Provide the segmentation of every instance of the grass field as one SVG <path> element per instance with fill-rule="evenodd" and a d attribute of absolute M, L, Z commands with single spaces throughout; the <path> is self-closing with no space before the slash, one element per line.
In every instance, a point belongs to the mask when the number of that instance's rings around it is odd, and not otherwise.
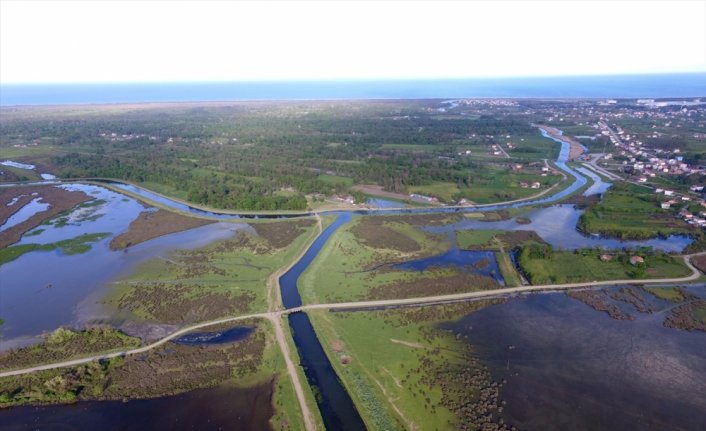
<path fill-rule="evenodd" d="M 465 249 L 487 249 L 489 248 L 494 249 L 498 248 L 498 244 L 494 240 L 497 235 L 506 232 L 499 230 L 461 230 L 457 232 L 457 243 L 460 248 Z"/>
<path fill-rule="evenodd" d="M 456 429 L 461 414 L 451 406 L 459 406 L 463 400 L 470 407 L 478 394 L 475 381 L 489 383 L 483 369 L 472 356 L 466 344 L 458 340 L 451 334 L 436 327 L 438 323 L 454 319 L 486 306 L 487 302 L 470 303 L 402 310 L 343 312 L 330 312 L 319 310 L 309 313 L 318 336 L 334 368 L 351 395 L 368 428 L 372 430 L 391 430 L 402 429 L 415 430 Z"/>
<path fill-rule="evenodd" d="M 600 258 L 603 252 L 599 250 L 579 250 L 575 252 L 563 251 L 553 251 L 550 257 L 533 257 L 530 247 L 526 247 L 518 254 L 518 260 L 522 269 L 532 284 L 548 284 L 648 278 L 671 278 L 687 276 L 692 272 L 683 264 L 682 260 L 660 252 L 644 253 L 635 253 L 644 258 L 645 264 L 632 265 L 629 261 L 631 254 L 622 252 L 616 253 L 611 253 L 611 261 L 604 261 Z"/>
<path fill-rule="evenodd" d="M 399 262 L 423 256 L 438 254 L 446 250 L 449 246 L 443 238 L 430 235 L 408 224 L 396 222 L 396 217 L 360 217 L 339 228 L 322 248 L 317 257 L 302 275 L 298 284 L 304 303 L 331 302 L 366 298 L 371 288 L 405 279 L 414 278 L 415 274 L 403 271 L 383 270 L 375 270 L 381 264 Z M 370 233 L 369 237 L 356 236 L 353 232 L 357 230 L 359 234 Z"/>
<path fill-rule="evenodd" d="M 549 176 L 543 177 L 539 175 L 507 172 L 491 172 L 486 174 L 475 176 L 472 184 L 468 187 L 459 188 L 455 183 L 443 182 L 435 182 L 428 185 L 408 186 L 408 192 L 436 197 L 443 202 L 450 202 L 464 198 L 479 204 L 484 204 L 530 197 L 543 191 L 560 181 L 561 176 Z M 521 182 L 532 183 L 536 181 L 542 184 L 540 189 L 524 188 L 520 186 Z"/>

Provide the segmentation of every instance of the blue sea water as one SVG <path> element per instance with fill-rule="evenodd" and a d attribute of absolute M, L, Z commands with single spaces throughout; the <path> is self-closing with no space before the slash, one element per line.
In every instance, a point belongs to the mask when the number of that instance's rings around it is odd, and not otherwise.
<path fill-rule="evenodd" d="M 10 84 L 0 85 L 0 106 L 110 103 L 260 100 L 400 99 L 453 98 L 649 98 L 706 97 L 706 73 L 681 73 L 675 74 L 513 78 L 340 81 L 180 83 L 85 84 Z"/>

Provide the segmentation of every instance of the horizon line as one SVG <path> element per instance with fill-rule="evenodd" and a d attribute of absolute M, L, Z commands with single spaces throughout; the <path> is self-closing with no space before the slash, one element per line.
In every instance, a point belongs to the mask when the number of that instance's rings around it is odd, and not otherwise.
<path fill-rule="evenodd" d="M 157 81 L 153 80 L 137 81 L 59 81 L 25 82 L 0 82 L 0 86 L 38 86 L 87 85 L 159 85 L 182 84 L 236 84 L 243 83 L 254 84 L 306 83 L 347 82 L 353 83 L 372 82 L 402 82 L 425 81 L 456 81 L 477 80 L 481 81 L 498 80 L 564 79 L 583 78 L 637 77 L 679 75 L 693 75 L 702 74 L 706 84 L 706 69 L 697 71 L 644 72 L 607 73 L 595 74 L 533 75 L 470 76 L 409 77 L 366 77 L 356 78 L 348 77 L 326 78 L 288 78 L 266 79 L 200 80 L 177 80 Z"/>

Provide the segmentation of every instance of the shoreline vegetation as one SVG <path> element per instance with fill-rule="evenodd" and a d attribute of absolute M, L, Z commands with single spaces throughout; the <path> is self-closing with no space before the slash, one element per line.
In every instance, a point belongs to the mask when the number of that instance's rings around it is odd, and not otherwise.
<path fill-rule="evenodd" d="M 143 263 L 130 275 L 116 281 L 103 302 L 109 307 L 138 321 L 177 324 L 188 324 L 223 316 L 253 312 L 267 309 L 267 293 L 265 287 L 271 274 L 291 260 L 304 246 L 316 224 L 313 219 L 295 219 L 241 225 L 232 238 L 217 241 L 200 249 L 178 251 L 162 259 L 156 258 Z"/>
<path fill-rule="evenodd" d="M 8 218 L 22 207 L 21 202 L 28 203 L 31 199 L 39 198 L 50 206 L 46 210 L 40 211 L 32 215 L 23 221 L 5 230 L 0 233 L 0 248 L 5 248 L 19 241 L 25 233 L 47 221 L 63 214 L 77 205 L 95 199 L 79 191 L 71 191 L 51 186 L 24 186 L 15 188 L 0 188 L 0 217 L 0 225 L 6 222 Z M 14 199 L 18 200 L 12 205 Z"/>
<path fill-rule="evenodd" d="M 498 414 L 503 405 L 499 392 L 505 382 L 493 380 L 487 368 L 480 363 L 470 346 L 455 334 L 439 326 L 502 301 L 497 299 L 438 306 L 373 311 L 335 312 L 319 310 L 309 313 L 329 359 L 370 429 L 437 429 L 441 428 L 466 429 L 484 429 L 502 423 Z"/>
<path fill-rule="evenodd" d="M 210 224 L 215 223 L 215 220 L 203 219 L 185 216 L 177 213 L 161 209 L 153 210 L 149 209 L 140 213 L 138 217 L 129 224 L 128 231 L 114 237 L 110 243 L 110 249 L 115 250 L 124 249 L 161 236 L 183 231 Z"/>

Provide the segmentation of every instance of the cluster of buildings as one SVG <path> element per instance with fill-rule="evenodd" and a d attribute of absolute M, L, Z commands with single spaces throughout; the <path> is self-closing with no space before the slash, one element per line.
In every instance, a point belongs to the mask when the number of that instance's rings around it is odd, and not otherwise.
<path fill-rule="evenodd" d="M 143 138 L 147 135 L 141 134 L 123 134 L 112 132 L 103 132 L 99 134 L 101 137 L 113 142 L 120 141 L 126 141 L 136 139 Z M 155 142 L 158 138 L 155 136 L 149 136 L 148 139 Z M 171 140 L 168 142 L 173 142 L 173 138 L 168 138 Z"/>
<path fill-rule="evenodd" d="M 627 133 L 617 125 L 614 130 L 603 121 L 598 121 L 598 127 L 602 135 L 606 136 L 617 149 L 619 155 L 623 157 L 623 171 L 638 176 L 637 181 L 643 183 L 647 182 L 649 178 L 662 174 L 673 175 L 686 175 L 704 173 L 706 168 L 698 166 L 691 166 L 685 162 L 679 148 L 669 151 L 658 149 L 648 149 L 643 143 L 634 136 Z"/>

